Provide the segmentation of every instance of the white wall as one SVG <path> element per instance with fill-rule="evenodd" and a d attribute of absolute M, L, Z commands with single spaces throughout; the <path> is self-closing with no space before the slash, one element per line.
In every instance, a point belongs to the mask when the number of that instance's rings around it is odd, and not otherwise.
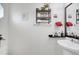
<path fill-rule="evenodd" d="M 54 40 L 49 40 L 48 36 L 50 33 L 54 33 L 56 29 L 56 31 L 61 31 L 61 30 L 59 27 L 58 30 L 55 26 L 54 22 L 59 20 L 63 22 L 64 20 L 64 4 L 58 4 L 60 3 L 56 4 L 50 4 L 51 12 L 52 10 L 51 14 L 52 20 L 51 25 L 47 26 L 39 25 L 35 25 L 35 22 L 36 18 L 35 20 L 36 15 L 35 17 L 36 11 L 35 12 L 36 8 L 40 7 L 42 4 L 38 4 L 40 3 L 36 4 L 9 4 L 10 8 L 9 13 L 9 41 L 8 39 L 9 43 L 8 41 L 9 45 L 8 43 L 9 47 L 9 54 L 56 54 L 58 53 L 54 53 L 58 50 L 55 51 L 56 43 Z M 53 18 L 53 14 L 58 14 L 58 18 L 56 19 Z M 26 14 L 26 18 L 24 20 L 22 17 L 23 14 Z M 64 29 L 64 27 L 61 28 Z"/>
<path fill-rule="evenodd" d="M 3 38 L 6 39 L 6 43 L 7 43 L 8 37 L 8 4 L 1 4 L 4 9 L 4 17 L 0 18 L 0 34 L 2 34 Z"/>

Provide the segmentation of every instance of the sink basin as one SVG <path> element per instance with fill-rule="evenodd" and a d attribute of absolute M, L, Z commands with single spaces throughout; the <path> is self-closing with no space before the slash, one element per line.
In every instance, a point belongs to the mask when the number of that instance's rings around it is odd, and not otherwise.
<path fill-rule="evenodd" d="M 64 50 L 65 50 L 70 53 L 73 54 L 79 54 L 79 44 L 76 43 L 70 40 L 66 39 L 64 40 L 58 40 L 57 42 L 63 49 Z"/>

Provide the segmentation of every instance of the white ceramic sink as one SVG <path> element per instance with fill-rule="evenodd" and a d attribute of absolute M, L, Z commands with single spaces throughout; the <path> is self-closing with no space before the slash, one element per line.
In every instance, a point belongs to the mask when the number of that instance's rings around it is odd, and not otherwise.
<path fill-rule="evenodd" d="M 62 48 L 63 46 L 63 50 L 64 49 L 71 52 L 71 53 L 75 54 L 79 54 L 79 44 L 72 41 L 68 39 L 64 39 L 66 40 L 58 40 L 57 42 Z"/>

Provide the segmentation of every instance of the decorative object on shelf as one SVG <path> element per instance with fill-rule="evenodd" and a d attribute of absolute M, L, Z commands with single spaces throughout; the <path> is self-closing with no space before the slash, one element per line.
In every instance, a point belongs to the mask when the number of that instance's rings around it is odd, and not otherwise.
<path fill-rule="evenodd" d="M 56 32 L 55 31 L 54 37 L 58 37 L 58 33 Z"/>
<path fill-rule="evenodd" d="M 0 35 L 0 40 L 4 39 L 3 38 L 1 34 Z"/>
<path fill-rule="evenodd" d="M 56 22 L 55 25 L 59 27 L 60 26 L 62 26 L 62 24 L 59 20 L 59 22 Z"/>
<path fill-rule="evenodd" d="M 48 25 L 51 21 L 51 9 L 49 9 L 49 4 L 43 4 L 45 5 L 41 7 L 41 10 L 40 8 L 36 8 L 36 23 L 48 23 Z"/>
<path fill-rule="evenodd" d="M 0 40 L 5 40 L 2 36 L 2 34 L 0 34 Z"/>
<path fill-rule="evenodd" d="M 0 48 L 2 43 L 1 41 L 4 40 L 6 40 L 2 37 L 2 33 L 1 35 L 0 33 Z"/>
<path fill-rule="evenodd" d="M 70 15 L 68 15 L 68 18 L 72 18 L 72 16 Z"/>
<path fill-rule="evenodd" d="M 54 36 L 53 34 L 49 34 L 48 37 L 51 38 L 62 38 L 60 37 L 64 38 L 65 37 L 63 31 L 61 34 L 59 31 L 59 36 L 57 32 L 55 32 Z"/>
<path fill-rule="evenodd" d="M 50 38 L 54 36 L 51 34 L 47 36 L 50 37 Z"/>
<path fill-rule="evenodd" d="M 76 9 L 76 24 L 79 24 L 79 9 Z"/>
<path fill-rule="evenodd" d="M 66 22 L 66 26 L 71 27 L 69 26 L 73 26 L 72 22 Z"/>
<path fill-rule="evenodd" d="M 63 30 L 61 33 L 61 37 L 65 36 L 64 35 Z"/>
<path fill-rule="evenodd" d="M 41 10 L 48 10 L 49 8 L 49 4 L 48 3 L 44 3 L 44 4 L 41 8 Z"/>

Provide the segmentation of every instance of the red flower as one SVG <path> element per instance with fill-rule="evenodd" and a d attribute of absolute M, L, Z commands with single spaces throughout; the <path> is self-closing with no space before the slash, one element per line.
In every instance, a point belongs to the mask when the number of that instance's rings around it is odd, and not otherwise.
<path fill-rule="evenodd" d="M 59 22 L 54 23 L 57 25 L 55 26 L 62 26 L 62 24 L 63 23 Z"/>
<path fill-rule="evenodd" d="M 66 26 L 69 26 L 67 27 L 72 26 L 74 25 L 70 22 L 66 22 Z"/>

